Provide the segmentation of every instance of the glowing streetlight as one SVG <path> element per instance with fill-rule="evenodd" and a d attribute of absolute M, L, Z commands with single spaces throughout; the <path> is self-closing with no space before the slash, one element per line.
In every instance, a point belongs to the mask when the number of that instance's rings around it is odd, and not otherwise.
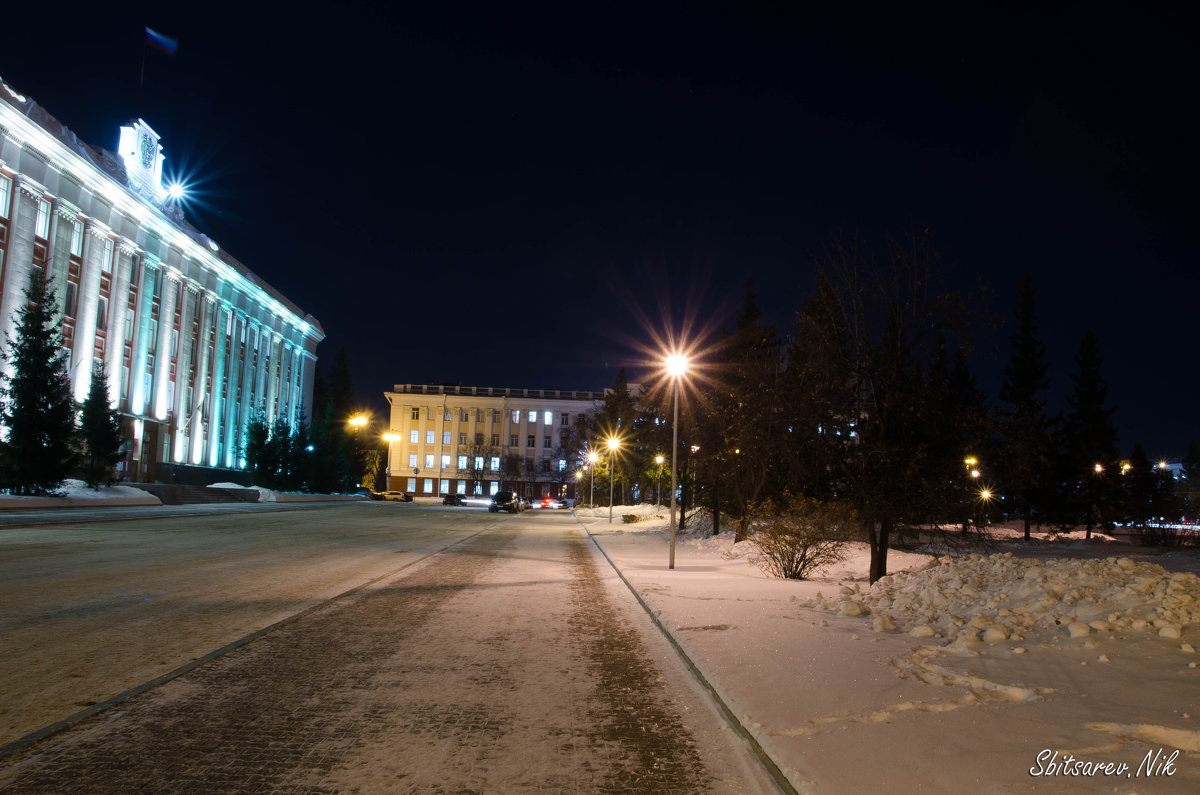
<path fill-rule="evenodd" d="M 168 186 L 167 192 L 170 199 L 174 201 L 177 201 L 183 198 L 185 194 L 185 190 L 182 184 L 178 183 L 173 183 Z"/>
<path fill-rule="evenodd" d="M 1104 470 L 1103 464 L 1097 462 L 1094 466 L 1094 472 L 1097 474 L 1102 474 Z"/>
<path fill-rule="evenodd" d="M 366 415 L 361 414 L 351 417 L 347 422 L 356 429 L 360 429 L 368 423 L 368 419 Z"/>
<path fill-rule="evenodd" d="M 672 353 L 666 357 L 665 366 L 668 373 L 672 380 L 673 408 L 673 430 L 671 496 L 669 569 L 674 569 L 676 532 L 677 455 L 678 449 L 678 425 L 679 415 L 678 392 L 680 379 L 686 375 L 688 362 L 686 357 L 678 353 Z"/>
<path fill-rule="evenodd" d="M 615 437 L 608 438 L 608 446 L 610 453 L 609 459 L 610 481 L 610 498 L 609 523 L 612 523 L 613 515 L 614 484 L 615 482 L 615 467 L 613 459 L 619 446 L 619 440 Z"/>

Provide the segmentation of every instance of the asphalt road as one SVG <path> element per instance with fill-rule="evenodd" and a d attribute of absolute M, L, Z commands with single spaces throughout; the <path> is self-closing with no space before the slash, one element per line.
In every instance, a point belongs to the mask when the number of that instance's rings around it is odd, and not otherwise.
<path fill-rule="evenodd" d="M 332 508 L 0 530 L 0 633 L 19 641 L 0 653 L 0 682 L 27 680 L 19 700 L 47 726 L 94 700 L 97 709 L 122 692 L 135 694 L 42 739 L 28 742 L 30 721 L 6 713 L 8 752 L 0 761 L 0 787 L 23 791 L 131 791 L 646 792 L 771 792 L 771 783 L 568 512 L 532 512 L 515 516 L 432 506 L 362 504 Z"/>

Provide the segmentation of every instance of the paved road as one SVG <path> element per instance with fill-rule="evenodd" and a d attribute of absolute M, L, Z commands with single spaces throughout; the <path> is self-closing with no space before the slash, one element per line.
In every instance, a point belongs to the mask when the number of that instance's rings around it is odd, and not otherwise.
<path fill-rule="evenodd" d="M 484 530 L 396 575 L 334 602 L 69 729 L 11 754 L 0 762 L 0 787 L 19 791 L 111 791 L 468 792 L 770 792 L 772 786 L 599 555 L 568 513 L 545 513 L 487 519 Z"/>

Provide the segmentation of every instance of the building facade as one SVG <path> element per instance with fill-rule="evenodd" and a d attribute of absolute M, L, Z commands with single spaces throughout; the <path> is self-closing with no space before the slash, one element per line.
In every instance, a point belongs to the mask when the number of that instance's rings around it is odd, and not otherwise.
<path fill-rule="evenodd" d="M 603 404 L 603 392 L 438 385 L 397 384 L 385 395 L 390 405 L 387 463 L 388 489 L 408 492 L 419 497 L 434 497 L 454 493 L 470 496 L 487 496 L 505 488 L 533 500 L 548 496 L 576 498 L 578 455 L 583 442 L 579 431 L 583 417 L 593 414 Z"/>
<path fill-rule="evenodd" d="M 317 344 L 325 337 L 321 326 L 184 219 L 181 209 L 163 184 L 163 156 L 159 136 L 141 118 L 120 129 L 117 153 L 84 143 L 37 104 L 0 79 L 0 332 L 13 336 L 18 311 L 34 276 L 44 275 L 58 302 L 73 394 L 81 402 L 89 390 L 93 361 L 101 362 L 108 379 L 111 404 L 122 413 L 127 453 L 118 468 L 123 479 L 150 482 L 171 465 L 238 469 L 242 438 L 252 410 L 261 407 L 271 421 L 282 414 L 295 427 L 312 396 Z"/>

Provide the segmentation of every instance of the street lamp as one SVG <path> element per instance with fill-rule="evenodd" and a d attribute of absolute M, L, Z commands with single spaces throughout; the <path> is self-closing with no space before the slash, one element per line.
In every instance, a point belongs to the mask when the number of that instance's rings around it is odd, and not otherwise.
<path fill-rule="evenodd" d="M 588 452 L 587 459 L 589 464 L 590 472 L 589 505 L 594 507 L 594 473 L 596 464 L 600 456 L 593 450 Z"/>
<path fill-rule="evenodd" d="M 655 457 L 655 461 L 657 466 L 656 471 L 656 505 L 661 504 L 661 484 L 662 466 L 664 462 L 664 456 L 660 454 Z"/>
<path fill-rule="evenodd" d="M 668 356 L 665 361 L 667 372 L 672 377 L 673 393 L 673 431 L 672 460 L 670 533 L 669 569 L 674 569 L 676 531 L 677 454 L 678 450 L 678 417 L 679 413 L 678 398 L 679 379 L 686 374 L 688 363 L 686 357 L 679 353 L 675 353 Z"/>
<path fill-rule="evenodd" d="M 619 440 L 615 437 L 608 438 L 608 445 L 610 453 L 609 458 L 610 482 L 610 488 L 609 523 L 612 523 L 615 476 L 615 471 L 614 458 L 619 445 Z"/>
<path fill-rule="evenodd" d="M 576 502 L 578 501 L 578 493 L 580 489 L 581 482 L 583 475 L 582 469 L 575 472 L 576 488 L 574 493 Z"/>

